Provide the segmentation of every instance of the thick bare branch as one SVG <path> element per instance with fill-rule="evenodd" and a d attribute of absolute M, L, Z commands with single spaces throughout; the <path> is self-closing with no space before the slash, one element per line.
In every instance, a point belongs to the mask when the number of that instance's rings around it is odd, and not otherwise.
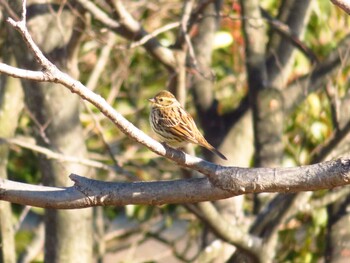
<path fill-rule="evenodd" d="M 91 179 L 72 174 L 70 178 L 75 182 L 75 186 L 66 188 L 57 188 L 32 185 L 5 180 L 0 181 L 0 200 L 21 204 L 47 208 L 68 209 L 96 206 L 138 204 L 158 205 L 172 203 L 191 203 L 217 200 L 243 194 L 267 192 L 280 192 L 284 193 L 325 189 L 350 184 L 350 160 L 345 158 L 318 164 L 293 168 L 257 168 L 253 169 L 232 167 L 217 167 L 217 174 L 207 178 L 198 178 L 182 180 L 166 181 L 122 183 L 104 182 Z"/>
<path fill-rule="evenodd" d="M 235 193 L 235 195 L 243 193 L 276 192 L 282 192 L 287 193 L 313 190 L 317 190 L 321 186 L 329 189 L 341 184 L 344 185 L 350 183 L 348 176 L 349 176 L 347 169 L 350 168 L 350 160 L 346 158 L 341 158 L 337 160 L 310 165 L 291 168 L 243 168 L 218 166 L 216 173 L 210 176 L 209 179 L 214 185 L 222 189 L 230 191 Z"/>
<path fill-rule="evenodd" d="M 75 181 L 75 186 L 64 188 L 60 188 L 32 185 L 2 179 L 0 182 L 0 199 L 2 200 L 25 205 L 26 204 L 38 207 L 61 209 L 68 209 L 81 208 L 95 206 L 104 206 L 109 205 L 118 206 L 130 204 L 138 204 L 159 205 L 167 203 L 190 203 L 204 201 L 210 199 L 217 199 L 226 198 L 232 195 L 229 192 L 213 187 L 206 178 L 201 178 L 186 180 L 168 181 L 148 182 L 120 183 L 104 182 L 81 177 L 73 174 L 69 177 Z"/>

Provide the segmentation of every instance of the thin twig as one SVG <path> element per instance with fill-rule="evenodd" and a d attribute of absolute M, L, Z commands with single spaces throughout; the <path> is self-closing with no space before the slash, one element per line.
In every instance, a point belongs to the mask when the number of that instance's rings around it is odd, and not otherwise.
<path fill-rule="evenodd" d="M 119 173 L 125 175 L 133 177 L 131 174 L 125 171 L 119 166 L 110 166 L 94 160 L 83 158 L 79 158 L 72 156 L 70 156 L 55 152 L 47 148 L 42 147 L 38 145 L 16 138 L 0 138 L 0 143 L 4 143 L 16 145 L 22 148 L 28 149 L 35 152 L 45 155 L 47 158 L 52 159 L 58 160 L 64 162 L 71 162 L 80 164 L 95 168 Z"/>
<path fill-rule="evenodd" d="M 15 12 L 10 6 L 7 0 L 0 0 L 0 6 L 3 6 L 6 11 L 13 19 L 18 20 L 19 20 L 19 18 L 17 14 Z"/>
<path fill-rule="evenodd" d="M 343 188 L 336 189 L 329 192 L 323 196 L 317 199 L 309 200 L 311 201 L 307 202 L 299 207 L 298 206 L 298 210 L 295 210 L 295 214 L 297 211 L 302 212 L 311 212 L 316 210 L 317 209 L 323 208 L 331 204 L 336 202 L 340 199 L 349 195 L 350 193 L 350 187 L 341 187 Z"/>
<path fill-rule="evenodd" d="M 115 158 L 112 150 L 104 136 L 103 129 L 98 119 L 90 108 L 88 107 L 87 102 L 84 101 L 84 104 L 85 108 L 93 120 L 96 128 L 101 139 L 107 151 L 115 166 L 119 168 L 118 169 L 122 170 L 122 169 Z"/>
<path fill-rule="evenodd" d="M 139 46 L 143 45 L 148 41 L 153 38 L 159 35 L 172 29 L 176 28 L 180 26 L 180 22 L 173 22 L 154 30 L 154 31 L 144 36 L 139 40 L 131 43 L 127 48 L 135 48 Z"/>
<path fill-rule="evenodd" d="M 315 163 L 323 161 L 328 154 L 340 143 L 341 143 L 344 138 L 349 134 L 350 128 L 350 120 L 340 129 L 336 129 L 327 139 L 324 143 L 318 145 L 310 154 L 311 163 Z"/>
<path fill-rule="evenodd" d="M 14 227 L 14 230 L 16 234 L 20 228 L 26 217 L 30 211 L 32 207 L 33 206 L 26 205 L 22 211 L 18 220 L 18 221 Z"/>
<path fill-rule="evenodd" d="M 93 70 L 90 75 L 88 80 L 85 86 L 91 90 L 95 90 L 97 84 L 102 72 L 105 70 L 105 67 L 110 56 L 111 51 L 116 42 L 116 39 L 115 34 L 109 33 L 107 37 L 108 37 L 106 45 L 102 48 L 101 53 Z"/>
<path fill-rule="evenodd" d="M 104 24 L 106 26 L 112 29 L 117 30 L 121 28 L 121 25 L 116 21 L 111 18 L 104 12 L 100 9 L 92 2 L 88 0 L 77 0 L 78 3 L 86 10 L 93 14 L 94 18 L 98 20 Z"/>
<path fill-rule="evenodd" d="M 293 33 L 288 25 L 273 17 L 264 9 L 260 8 L 262 16 L 271 26 L 277 32 L 283 37 L 287 39 L 309 59 L 312 64 L 316 64 L 320 62 L 319 61 L 313 50 L 306 45 L 300 38 Z"/>
<path fill-rule="evenodd" d="M 115 20 L 112 19 L 102 11 L 90 1 L 84 0 L 77 0 L 81 5 L 93 15 L 95 19 L 96 19 L 103 24 L 108 27 L 116 33 L 129 40 L 136 41 L 141 39 L 148 34 L 148 33 L 137 20 L 133 18 L 120 1 L 107 1 L 107 2 L 115 12 Z M 154 36 L 147 41 L 143 45 L 146 50 L 156 59 L 161 63 L 168 69 L 174 69 L 175 65 L 175 60 L 174 55 L 172 50 L 160 44 L 158 40 Z"/>
<path fill-rule="evenodd" d="M 191 15 L 192 10 L 194 5 L 194 1 L 192 0 L 187 0 L 185 3 L 183 14 L 181 21 L 181 34 L 184 38 L 189 52 L 190 57 L 194 66 L 197 68 L 198 63 L 197 62 L 194 50 L 188 33 L 188 25 Z"/>

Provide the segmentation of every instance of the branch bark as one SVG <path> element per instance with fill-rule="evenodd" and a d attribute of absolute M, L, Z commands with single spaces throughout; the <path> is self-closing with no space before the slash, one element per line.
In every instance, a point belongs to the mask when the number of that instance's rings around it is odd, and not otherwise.
<path fill-rule="evenodd" d="M 3 179 L 0 183 L 0 200 L 21 204 L 47 208 L 64 209 L 69 209 L 108 205 L 117 206 L 131 204 L 159 205 L 173 203 L 193 203 L 205 201 L 212 201 L 250 193 L 273 192 L 289 193 L 314 190 L 327 189 L 350 184 L 350 158 L 344 158 L 318 164 L 292 168 L 259 168 L 217 167 L 217 172 L 208 178 L 198 178 L 183 180 L 125 183 L 103 182 L 71 174 L 70 178 L 76 183 L 73 187 L 60 188 L 30 185 Z"/>
<path fill-rule="evenodd" d="M 350 15 L 350 5 L 349 1 L 345 0 L 331 0 L 332 3 L 337 6 L 343 10 L 349 15 Z"/>

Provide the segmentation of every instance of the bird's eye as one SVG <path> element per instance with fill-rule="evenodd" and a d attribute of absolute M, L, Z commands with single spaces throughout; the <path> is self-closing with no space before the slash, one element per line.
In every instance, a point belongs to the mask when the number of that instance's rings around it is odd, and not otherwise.
<path fill-rule="evenodd" d="M 159 101 L 162 102 L 163 102 L 163 98 L 160 98 Z"/>

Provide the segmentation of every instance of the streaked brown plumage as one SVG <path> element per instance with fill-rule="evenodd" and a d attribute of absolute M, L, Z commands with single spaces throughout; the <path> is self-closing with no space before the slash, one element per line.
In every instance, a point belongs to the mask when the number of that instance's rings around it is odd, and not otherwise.
<path fill-rule="evenodd" d="M 207 141 L 199 131 L 191 115 L 184 110 L 176 99 L 173 94 L 164 90 L 158 93 L 155 97 L 148 100 L 151 102 L 150 123 L 153 130 L 166 144 L 176 148 L 184 147 L 188 143 L 192 143 L 197 144 L 213 152 L 226 161 L 228 159 L 210 144 Z"/>

